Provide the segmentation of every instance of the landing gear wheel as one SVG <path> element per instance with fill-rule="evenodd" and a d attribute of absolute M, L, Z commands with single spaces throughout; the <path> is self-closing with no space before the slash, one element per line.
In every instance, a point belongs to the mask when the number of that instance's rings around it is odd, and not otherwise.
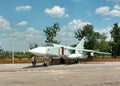
<path fill-rule="evenodd" d="M 44 64 L 42 65 L 47 66 L 49 66 L 49 62 L 47 62 L 47 58 L 48 59 L 45 55 L 44 57 Z"/>
<path fill-rule="evenodd" d="M 32 65 L 34 68 L 36 65 L 36 63 L 33 62 Z"/>
<path fill-rule="evenodd" d="M 63 64 L 65 63 L 65 59 L 61 57 L 60 59 L 60 63 Z"/>
<path fill-rule="evenodd" d="M 44 65 L 45 66 L 49 66 L 49 63 L 45 62 Z"/>
<path fill-rule="evenodd" d="M 76 58 L 75 63 L 79 63 L 79 59 L 77 59 Z"/>
<path fill-rule="evenodd" d="M 32 66 L 35 67 L 37 63 L 36 58 L 37 57 L 33 57 Z"/>

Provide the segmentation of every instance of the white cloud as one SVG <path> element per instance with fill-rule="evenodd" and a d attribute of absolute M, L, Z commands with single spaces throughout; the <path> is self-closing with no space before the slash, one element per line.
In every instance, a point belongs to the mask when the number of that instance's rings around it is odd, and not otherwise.
<path fill-rule="evenodd" d="M 28 22 L 26 21 L 22 21 L 17 24 L 19 26 L 24 26 L 28 24 Z"/>
<path fill-rule="evenodd" d="M 66 14 L 65 17 L 68 18 L 69 16 L 69 14 Z"/>
<path fill-rule="evenodd" d="M 10 45 L 9 44 L 11 43 L 11 39 L 10 41 L 11 36 L 10 33 L 11 35 L 11 30 L 12 28 L 9 21 L 6 19 L 4 18 L 6 17 L 0 16 L 0 45 L 4 50 L 6 48 L 7 50 L 9 46 L 10 48 Z"/>
<path fill-rule="evenodd" d="M 29 43 L 35 42 L 36 43 L 43 43 L 44 41 L 44 39 L 43 39 L 41 31 L 38 30 L 31 27 L 28 28 L 24 31 L 19 31 L 21 32 L 17 31 L 18 29 L 19 28 L 15 29 L 14 33 L 15 33 L 14 43 L 15 45 L 15 51 L 26 51 L 28 47 Z M 11 41 L 12 41 L 11 38 L 11 29 L 12 29 L 8 20 L 7 20 L 2 16 L 0 16 L 0 31 L 1 29 L 0 34 L 0 43 L 1 41 L 0 45 L 4 50 L 11 51 L 11 44 L 12 46 Z"/>
<path fill-rule="evenodd" d="M 7 20 L 2 16 L 0 16 L 0 30 L 10 30 L 11 28 L 9 21 Z"/>
<path fill-rule="evenodd" d="M 118 23 L 119 28 L 120 27 L 120 23 Z"/>
<path fill-rule="evenodd" d="M 69 15 L 67 14 L 65 14 L 65 8 L 63 7 L 57 6 L 52 7 L 54 8 L 49 8 L 45 9 L 45 13 L 53 17 L 69 17 Z"/>
<path fill-rule="evenodd" d="M 56 38 L 63 44 L 66 45 L 70 45 L 76 43 L 77 39 L 75 39 L 74 35 L 74 31 L 70 30 L 69 30 L 67 26 L 63 26 L 62 28 L 61 26 L 61 31 L 59 33 Z"/>
<path fill-rule="evenodd" d="M 29 11 L 33 8 L 32 7 L 28 5 L 26 6 L 20 6 L 16 7 L 16 11 L 20 11 L 18 12 L 23 11 Z"/>
<path fill-rule="evenodd" d="M 30 27 L 25 30 L 27 31 L 21 32 L 15 32 L 15 36 L 19 38 L 25 38 L 23 39 L 27 40 L 40 39 L 40 36 L 41 32 L 40 31 L 35 29 L 31 27 Z"/>
<path fill-rule="evenodd" d="M 120 0 L 108 0 L 106 1 L 111 1 L 115 3 L 119 3 L 120 1 Z"/>
<path fill-rule="evenodd" d="M 115 9 L 120 10 L 120 6 L 119 5 L 115 5 L 114 8 Z"/>
<path fill-rule="evenodd" d="M 112 19 L 110 18 L 105 18 L 104 20 L 108 21 Z"/>
<path fill-rule="evenodd" d="M 106 6 L 101 7 L 97 8 L 95 12 L 98 14 L 105 15 L 103 16 L 108 16 L 119 17 L 120 15 L 120 6 L 119 5 L 115 5 L 111 10 L 110 7 Z"/>
<path fill-rule="evenodd" d="M 76 2 L 82 1 L 80 0 L 72 0 Z"/>
<path fill-rule="evenodd" d="M 108 15 L 109 11 L 109 7 L 107 6 L 103 6 L 105 7 L 100 7 L 96 9 L 96 12 L 97 14 Z"/>
<path fill-rule="evenodd" d="M 14 42 L 15 46 L 15 50 L 18 51 L 26 51 L 29 47 L 28 48 L 29 44 L 29 43 L 33 43 L 33 42 L 38 44 L 40 44 L 38 43 L 43 44 L 44 40 L 42 36 L 42 35 L 41 31 L 38 30 L 32 27 L 27 28 L 26 30 L 22 32 L 16 31 L 15 34 L 15 41 Z M 19 47 L 18 48 L 18 46 L 19 46 Z"/>
<path fill-rule="evenodd" d="M 34 28 L 30 27 L 28 29 L 27 27 L 27 32 L 31 32 L 29 33 L 34 32 L 36 31 Z"/>
<path fill-rule="evenodd" d="M 109 13 L 109 15 L 113 16 L 118 17 L 120 16 L 120 10 L 114 9 L 115 10 L 111 10 Z"/>
<path fill-rule="evenodd" d="M 83 27 L 84 26 L 91 23 L 87 22 L 84 22 L 78 19 L 76 20 L 75 18 L 74 20 L 68 23 L 68 28 L 72 28 L 70 29 L 76 30 Z"/>
<path fill-rule="evenodd" d="M 101 34 L 105 33 L 105 34 L 107 37 L 107 39 L 105 40 L 110 41 L 111 40 L 111 36 L 110 31 L 113 29 L 111 28 L 108 27 L 108 28 L 100 30 L 95 30 L 95 31 L 100 33 Z"/>
<path fill-rule="evenodd" d="M 75 19 L 69 22 L 68 23 L 66 26 L 61 27 L 61 29 L 58 35 L 57 36 L 58 40 L 60 40 L 63 44 L 67 45 L 76 44 L 77 43 L 77 39 L 73 36 L 75 36 L 74 30 L 75 31 L 80 28 L 82 29 L 85 25 L 90 24 L 89 22 L 83 22 L 83 21 L 79 19 Z"/>

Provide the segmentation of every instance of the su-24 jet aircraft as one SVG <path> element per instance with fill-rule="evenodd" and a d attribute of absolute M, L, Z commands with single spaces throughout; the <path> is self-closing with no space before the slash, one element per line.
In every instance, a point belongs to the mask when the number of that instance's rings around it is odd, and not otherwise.
<path fill-rule="evenodd" d="M 47 58 L 50 57 L 55 57 L 62 58 L 60 57 L 64 58 L 75 59 L 83 58 L 86 54 L 86 53 L 90 52 L 89 53 L 93 54 L 94 53 L 105 54 L 109 54 L 111 53 L 101 52 L 93 50 L 84 49 L 84 47 L 85 37 L 82 39 L 81 40 L 77 45 L 76 47 L 64 46 L 65 45 L 53 44 L 52 42 L 51 46 L 38 47 L 33 49 L 29 50 L 29 52 L 36 56 L 44 56 L 44 65 L 47 66 L 48 65 Z M 34 67 L 36 64 L 36 62 L 33 62 Z"/>

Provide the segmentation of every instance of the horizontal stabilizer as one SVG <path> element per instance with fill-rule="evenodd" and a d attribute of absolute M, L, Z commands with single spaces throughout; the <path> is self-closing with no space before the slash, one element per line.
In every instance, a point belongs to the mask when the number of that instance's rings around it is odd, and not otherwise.
<path fill-rule="evenodd" d="M 111 53 L 103 52 L 92 50 L 84 49 L 80 49 L 80 51 L 86 52 L 95 53 L 102 54 L 111 55 Z"/>

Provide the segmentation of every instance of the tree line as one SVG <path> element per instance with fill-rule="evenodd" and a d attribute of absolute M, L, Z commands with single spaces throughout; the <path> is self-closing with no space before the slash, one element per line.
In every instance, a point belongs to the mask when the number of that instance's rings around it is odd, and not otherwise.
<path fill-rule="evenodd" d="M 112 55 L 112 57 L 119 57 L 120 55 L 120 25 L 119 27 L 118 23 L 115 23 L 113 27 L 110 32 L 111 36 L 111 39 L 113 40 L 107 41 L 106 40 L 107 37 L 105 33 L 95 32 L 94 30 L 94 26 L 89 24 L 86 25 L 82 28 L 78 28 L 74 33 L 75 39 L 76 37 L 79 41 L 84 37 L 86 37 L 85 46 L 84 44 L 85 49 L 97 50 L 99 51 L 106 52 L 110 52 Z M 60 42 L 59 40 L 55 40 L 55 38 L 57 34 L 60 30 L 60 28 L 59 23 L 54 23 L 53 26 L 48 27 L 47 26 L 45 30 L 44 28 L 44 31 L 46 38 L 45 42 L 50 43 L 55 43 L 59 44 Z M 71 45 L 73 46 L 77 45 L 75 44 Z"/>
<path fill-rule="evenodd" d="M 82 28 L 78 28 L 74 33 L 74 37 L 80 41 L 83 37 L 86 37 L 85 46 L 84 44 L 85 49 L 98 50 L 96 51 L 108 52 L 112 54 L 112 57 L 120 57 L 120 25 L 119 27 L 118 23 L 115 23 L 112 28 L 110 32 L 111 36 L 111 39 L 113 40 L 107 41 L 106 40 L 107 37 L 105 33 L 95 32 L 94 30 L 94 26 L 89 24 L 86 25 Z M 47 26 L 43 31 L 45 34 L 45 38 L 46 36 L 45 41 L 47 43 L 54 43 L 59 44 L 60 42 L 60 41 L 55 39 L 56 35 L 57 37 L 58 31 L 59 33 L 61 29 L 59 23 L 55 22 L 57 23 L 55 23 L 51 26 Z M 11 52 L 5 51 L 0 47 L 0 59 L 11 58 Z M 19 59 L 22 59 L 23 57 L 26 58 L 30 58 L 31 54 L 27 53 L 19 52 L 15 52 L 15 57 Z M 38 47 L 38 44 L 34 42 L 33 43 L 29 43 L 29 49 L 34 49 L 32 48 Z M 74 47 L 78 44 L 72 44 L 74 45 L 70 45 Z"/>

